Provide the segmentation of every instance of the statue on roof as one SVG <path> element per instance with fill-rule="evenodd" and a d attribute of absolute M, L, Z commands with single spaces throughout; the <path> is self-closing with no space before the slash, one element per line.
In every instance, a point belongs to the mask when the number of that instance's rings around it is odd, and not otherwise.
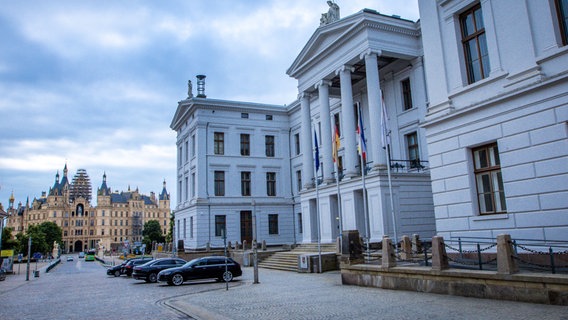
<path fill-rule="evenodd" d="M 192 87 L 192 81 L 190 80 L 188 80 L 188 95 L 187 99 L 193 98 Z"/>
<path fill-rule="evenodd" d="M 329 9 L 327 13 L 322 13 L 320 20 L 320 26 L 326 25 L 333 22 L 338 21 L 340 18 L 340 8 L 334 1 L 330 0 L 326 2 L 328 3 Z"/>

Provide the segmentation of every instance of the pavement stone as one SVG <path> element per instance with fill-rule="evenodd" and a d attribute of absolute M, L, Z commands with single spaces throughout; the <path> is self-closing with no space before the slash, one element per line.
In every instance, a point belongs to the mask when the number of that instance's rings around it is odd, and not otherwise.
<path fill-rule="evenodd" d="M 237 282 L 232 282 L 228 290 L 215 290 L 175 297 L 164 301 L 164 304 L 195 319 L 429 319 L 532 319 L 547 320 L 568 319 L 568 307 L 498 300 L 479 299 L 465 297 L 342 285 L 340 272 L 336 271 L 319 274 L 311 274 L 259 269 L 259 284 L 252 284 L 253 268 L 244 268 L 242 278 Z"/>

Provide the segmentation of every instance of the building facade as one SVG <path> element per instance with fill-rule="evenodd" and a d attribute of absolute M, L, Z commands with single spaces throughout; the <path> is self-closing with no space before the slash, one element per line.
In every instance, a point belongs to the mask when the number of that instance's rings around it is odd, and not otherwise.
<path fill-rule="evenodd" d="M 162 192 L 157 198 L 153 192 L 150 196 L 140 194 L 138 190 L 123 192 L 112 192 L 106 183 L 106 174 L 103 175 L 103 182 L 97 192 L 97 206 L 92 206 L 91 201 L 91 182 L 85 169 L 78 170 L 72 181 L 69 180 L 67 165 L 65 165 L 62 179 L 57 172 L 54 185 L 38 199 L 34 199 L 31 204 L 28 199 L 25 205 L 14 206 L 15 199 L 13 194 L 9 200 L 7 226 L 14 229 L 14 234 L 27 232 L 29 226 L 49 222 L 57 224 L 62 230 L 62 243 L 60 247 L 63 252 L 77 252 L 92 249 L 98 249 L 106 251 L 127 249 L 137 242 L 141 242 L 143 238 L 142 231 L 144 222 L 151 220 L 157 220 L 162 227 L 164 235 L 168 232 L 170 221 L 170 201 L 164 180 Z"/>
<path fill-rule="evenodd" d="M 441 1 L 419 0 L 429 104 L 424 125 L 430 159 L 437 232 L 447 238 L 468 237 L 493 238 L 502 233 L 510 233 L 514 238 L 552 241 L 568 241 L 568 56 L 567 36 L 568 0 L 521 1 L 507 0 L 493 1 L 449 0 Z"/>

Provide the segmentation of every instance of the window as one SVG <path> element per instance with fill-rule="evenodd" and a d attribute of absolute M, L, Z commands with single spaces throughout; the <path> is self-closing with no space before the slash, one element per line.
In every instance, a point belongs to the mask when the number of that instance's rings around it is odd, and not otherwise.
<path fill-rule="evenodd" d="M 240 137 L 240 154 L 243 156 L 249 156 L 250 154 L 250 135 L 248 134 L 241 134 Z"/>
<path fill-rule="evenodd" d="M 269 234 L 272 235 L 278 234 L 278 215 L 276 214 L 269 214 L 268 217 L 269 222 L 268 224 Z"/>
<path fill-rule="evenodd" d="M 224 196 L 225 194 L 225 172 L 223 171 L 215 171 L 214 174 L 214 180 L 215 178 L 214 185 L 214 189 L 215 196 Z"/>
<path fill-rule="evenodd" d="M 401 86 L 403 101 L 403 110 L 408 110 L 413 108 L 410 80 L 409 78 L 406 79 L 401 81 Z"/>
<path fill-rule="evenodd" d="M 191 176 L 191 197 L 194 198 L 195 196 L 195 173 L 192 173 Z"/>
<path fill-rule="evenodd" d="M 191 157 L 194 157 L 195 155 L 196 146 L 195 145 L 196 140 L 195 139 L 195 135 L 192 135 L 191 138 Z"/>
<path fill-rule="evenodd" d="M 303 233 L 302 216 L 301 212 L 299 213 L 298 214 L 298 231 L 299 233 Z"/>
<path fill-rule="evenodd" d="M 177 239 L 180 239 L 180 220 L 178 220 L 177 223 Z"/>
<path fill-rule="evenodd" d="M 57 213 L 55 210 L 53 213 L 53 217 L 56 218 L 57 217 Z"/>
<path fill-rule="evenodd" d="M 190 228 L 190 238 L 193 238 L 194 237 L 193 230 L 193 217 L 190 217 L 190 224 L 189 222 L 190 226 L 189 226 Z"/>
<path fill-rule="evenodd" d="M 189 161 L 189 141 L 185 141 L 185 162 Z"/>
<path fill-rule="evenodd" d="M 485 78 L 489 75 L 489 59 L 481 5 L 478 4 L 460 15 L 460 22 L 462 34 L 462 43 L 464 51 L 468 80 L 469 85 L 470 84 Z"/>
<path fill-rule="evenodd" d="M 267 172 L 266 175 L 267 191 L 267 195 L 270 196 L 276 196 L 276 173 L 272 172 Z"/>
<path fill-rule="evenodd" d="M 268 136 L 265 136 L 265 151 L 266 157 L 274 157 L 275 155 L 275 141 L 274 136 L 270 135 L 266 135 Z"/>
<path fill-rule="evenodd" d="M 186 218 L 184 218 L 183 221 L 183 237 L 185 240 L 186 236 Z"/>
<path fill-rule="evenodd" d="M 273 115 L 266 115 L 266 120 L 270 120 L 269 121 L 273 120 Z"/>
<path fill-rule="evenodd" d="M 295 153 L 297 155 L 299 155 L 301 151 L 300 146 L 300 138 L 299 133 L 297 133 L 294 135 Z"/>
<path fill-rule="evenodd" d="M 215 218 L 215 236 L 219 237 L 223 236 L 226 229 L 226 216 L 224 215 L 216 215 Z"/>
<path fill-rule="evenodd" d="M 485 214 L 506 213 L 506 204 L 500 165 L 499 154 L 497 144 L 488 145 L 473 149 L 474 171 L 477 189 L 477 195 L 480 214 Z"/>
<path fill-rule="evenodd" d="M 221 155 L 225 154 L 224 153 L 224 133 L 220 132 L 215 132 L 214 135 L 214 154 Z"/>
<path fill-rule="evenodd" d="M 188 200 L 189 192 L 189 184 L 188 177 L 185 177 L 184 181 L 185 183 L 185 185 L 184 200 L 188 201 L 186 200 Z"/>
<path fill-rule="evenodd" d="M 406 139 L 408 155 L 408 159 L 410 162 L 410 168 L 420 168 L 419 148 L 417 134 L 418 133 L 415 132 L 405 135 Z"/>
<path fill-rule="evenodd" d="M 250 118 L 249 117 L 249 114 L 247 113 L 241 113 L 241 118 L 246 119 Z"/>
<path fill-rule="evenodd" d="M 243 171 L 242 173 L 241 171 L 241 195 L 244 196 L 250 196 L 251 194 L 251 173 L 247 171 Z"/>
<path fill-rule="evenodd" d="M 568 0 L 556 0 L 555 2 L 557 11 L 562 39 L 562 44 L 567 46 L 568 42 Z"/>
<path fill-rule="evenodd" d="M 178 152 L 178 166 L 181 166 L 182 164 L 182 162 L 183 148 L 184 147 L 180 146 Z"/>
<path fill-rule="evenodd" d="M 297 191 L 300 192 L 302 188 L 302 177 L 301 170 L 297 170 L 299 171 L 296 171 L 296 177 L 297 187 Z"/>

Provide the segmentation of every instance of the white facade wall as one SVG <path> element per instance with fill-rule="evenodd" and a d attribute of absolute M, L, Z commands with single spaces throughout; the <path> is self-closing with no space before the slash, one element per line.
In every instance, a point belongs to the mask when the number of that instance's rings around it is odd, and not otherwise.
<path fill-rule="evenodd" d="M 495 237 L 499 234 L 510 233 L 514 238 L 546 240 L 568 240 L 568 81 L 568 49 L 560 40 L 554 1 L 439 1 L 419 0 L 429 102 L 425 125 L 430 159 L 437 232 L 445 237 Z M 472 148 L 496 142 L 498 146 L 507 208 L 506 213 L 480 215 L 473 171 Z M 490 74 L 483 80 L 468 84 L 460 33 L 459 13 L 481 2 L 490 64 Z"/>

